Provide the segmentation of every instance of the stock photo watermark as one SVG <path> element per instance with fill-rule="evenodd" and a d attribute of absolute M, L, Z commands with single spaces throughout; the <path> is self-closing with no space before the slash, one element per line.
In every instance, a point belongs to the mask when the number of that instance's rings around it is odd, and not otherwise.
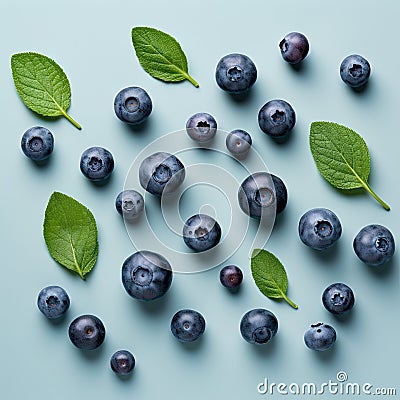
<path fill-rule="evenodd" d="M 397 394 L 397 388 L 393 386 L 391 387 L 378 387 L 369 382 L 352 382 L 345 371 L 339 371 L 337 374 L 335 379 L 330 379 L 321 383 L 311 382 L 305 382 L 301 383 L 293 382 L 289 383 L 281 382 L 274 382 L 266 378 L 257 385 L 257 391 L 260 395 L 269 396 L 305 395 L 310 396 L 336 395 L 341 396 L 360 396 L 361 399 L 364 396 L 392 396 L 394 399 Z"/>

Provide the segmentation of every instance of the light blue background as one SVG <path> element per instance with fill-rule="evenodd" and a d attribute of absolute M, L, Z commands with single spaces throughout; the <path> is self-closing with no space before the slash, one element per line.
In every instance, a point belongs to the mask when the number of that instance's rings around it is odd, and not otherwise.
<path fill-rule="evenodd" d="M 386 267 L 374 269 L 361 264 L 352 251 L 352 239 L 368 223 L 384 224 L 399 238 L 399 208 L 398 149 L 400 145 L 398 123 L 400 54 L 397 50 L 399 3 L 395 1 L 329 2 L 319 0 L 274 2 L 270 1 L 114 1 L 13 1 L 3 3 L 1 15 L 0 98 L 2 120 L 1 217 L 2 274 L 0 339 L 2 351 L 0 395 L 3 399 L 76 398 L 105 399 L 122 397 L 129 399 L 260 399 L 256 386 L 266 377 L 273 382 L 319 383 L 334 380 L 338 371 L 346 371 L 351 382 L 369 382 L 376 387 L 392 387 L 398 385 L 398 342 L 399 262 L 398 253 Z M 151 304 L 137 303 L 124 292 L 120 279 L 121 262 L 135 250 L 112 203 L 123 185 L 129 166 L 142 148 L 163 134 L 182 129 L 190 114 L 206 110 L 215 116 L 221 130 L 246 129 L 252 134 L 255 149 L 263 155 L 270 170 L 284 179 L 289 191 L 288 209 L 279 218 L 266 247 L 285 264 L 289 278 L 289 296 L 300 305 L 297 312 L 284 303 L 266 299 L 252 282 L 248 257 L 250 240 L 228 261 L 242 266 L 245 276 L 241 291 L 233 296 L 221 287 L 218 279 L 219 267 L 196 275 L 176 275 L 170 291 L 162 300 Z M 364 137 L 371 151 L 371 185 L 393 208 L 387 213 L 367 194 L 343 195 L 330 186 L 317 173 L 308 145 L 309 124 L 315 120 L 331 120 L 351 127 Z M 100 253 L 96 267 L 85 282 L 58 266 L 49 256 L 41 234 L 45 206 L 54 189 L 69 194 L 91 208 L 99 227 Z M 54 58 L 66 72 L 72 85 L 71 115 L 84 126 L 81 133 L 64 119 L 45 121 L 24 107 L 14 88 L 9 64 L 12 53 L 34 50 Z M 199 90 L 187 82 L 169 85 L 151 78 L 140 67 L 131 44 L 130 29 L 139 25 L 153 26 L 176 36 L 188 57 L 190 73 L 200 82 Z M 296 231 L 299 218 L 307 209 L 318 206 L 332 208 L 343 222 L 343 235 L 335 248 L 319 254 L 301 244 Z M 259 78 L 246 101 L 236 102 L 218 88 L 213 76 L 219 58 L 230 52 L 242 52 L 250 56 L 258 66 Z M 296 109 L 298 120 L 290 140 L 281 146 L 274 143 L 257 128 L 257 111 L 272 98 L 285 98 Z M 111 109 L 116 92 L 128 85 L 143 86 L 153 98 L 154 110 L 146 126 L 133 130 L 118 121 Z M 267 307 L 277 315 L 280 325 L 278 335 L 265 347 L 253 347 L 242 340 L 238 328 L 242 314 L 254 307 Z M 107 331 L 106 343 L 97 351 L 87 354 L 73 347 L 67 336 L 68 323 L 82 313 L 94 313 L 104 321 Z M 113 153 L 117 164 L 110 182 L 100 188 L 89 183 L 78 170 L 81 151 L 92 145 L 103 145 Z M 201 310 L 207 321 L 206 333 L 197 344 L 186 346 L 174 340 L 169 330 L 170 317 L 183 306 Z M 39 168 L 22 154 L 19 141 L 24 131 L 34 125 L 45 125 L 55 134 L 55 150 L 48 164 Z M 36 308 L 36 297 L 41 287 L 56 283 L 66 288 L 73 302 L 66 318 L 56 323 L 46 320 Z M 354 93 L 341 82 L 338 71 L 342 58 L 355 52 L 367 57 L 373 67 L 370 82 L 364 93 Z M 356 305 L 351 315 L 341 320 L 325 312 L 320 299 L 323 289 L 334 281 L 345 281 L 356 293 Z M 299 72 L 282 61 L 277 44 L 286 33 L 298 30 L 308 35 L 311 51 Z M 303 345 L 303 333 L 309 324 L 321 320 L 336 327 L 339 338 L 332 351 L 322 354 L 310 351 Z M 120 380 L 109 368 L 109 356 L 119 348 L 129 348 L 136 356 L 137 366 L 130 380 Z M 211 203 L 224 221 L 224 197 L 206 187 L 187 196 L 208 195 L 202 204 Z M 228 170 L 233 164 L 228 158 L 217 161 Z M 188 201 L 182 203 L 182 214 L 192 212 Z M 292 398 L 275 394 L 274 398 Z"/>

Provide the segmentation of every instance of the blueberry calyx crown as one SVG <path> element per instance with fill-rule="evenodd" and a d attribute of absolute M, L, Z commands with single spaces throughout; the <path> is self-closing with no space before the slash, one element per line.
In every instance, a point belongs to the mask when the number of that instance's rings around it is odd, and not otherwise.
<path fill-rule="evenodd" d="M 275 112 L 271 115 L 271 119 L 274 124 L 279 125 L 285 123 L 286 119 L 286 115 L 285 112 L 277 110 L 275 110 Z"/>
<path fill-rule="evenodd" d="M 155 181 L 163 184 L 168 182 L 170 179 L 172 175 L 171 170 L 167 165 L 163 164 L 158 164 L 160 165 L 157 165 L 152 175 Z"/>
<path fill-rule="evenodd" d="M 378 237 L 375 242 L 375 246 L 377 250 L 384 253 L 388 250 L 389 244 L 386 238 L 384 237 Z"/>
<path fill-rule="evenodd" d="M 96 171 L 98 171 L 102 169 L 103 165 L 102 165 L 103 163 L 101 159 L 97 157 L 93 156 L 94 157 L 91 157 L 88 163 L 89 169 L 95 172 Z"/>
<path fill-rule="evenodd" d="M 226 73 L 229 80 L 233 82 L 235 82 L 241 80 L 243 77 L 243 72 L 241 68 L 237 65 L 235 65 L 227 69 Z"/>
<path fill-rule="evenodd" d="M 149 269 L 145 267 L 141 266 L 136 267 L 132 272 L 132 278 L 135 284 L 139 285 L 140 286 L 147 286 L 152 282 L 153 276 L 153 272 Z"/>
<path fill-rule="evenodd" d="M 136 97 L 128 97 L 124 103 L 124 107 L 127 112 L 132 113 L 136 112 L 140 107 L 140 102 L 138 98 Z"/>
<path fill-rule="evenodd" d="M 333 230 L 333 228 L 330 222 L 326 220 L 318 220 L 315 225 L 314 227 L 314 231 L 318 237 L 325 238 L 331 235 Z"/>
<path fill-rule="evenodd" d="M 38 152 L 42 150 L 44 146 L 44 142 L 43 142 L 42 138 L 38 137 L 39 136 L 35 136 L 31 138 L 28 143 L 29 148 L 31 151 Z"/>
<path fill-rule="evenodd" d="M 253 333 L 252 335 L 255 342 L 258 343 L 263 344 L 269 341 L 271 338 L 272 337 L 271 330 L 265 326 L 264 326 L 257 328 Z"/>
<path fill-rule="evenodd" d="M 273 203 L 274 199 L 274 194 L 272 190 L 268 188 L 260 188 L 256 191 L 254 201 L 262 207 L 267 207 L 271 205 Z"/>

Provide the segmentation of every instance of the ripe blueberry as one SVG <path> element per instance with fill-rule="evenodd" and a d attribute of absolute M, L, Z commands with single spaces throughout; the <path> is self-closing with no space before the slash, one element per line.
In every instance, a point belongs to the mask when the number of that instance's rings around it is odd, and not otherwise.
<path fill-rule="evenodd" d="M 376 224 L 373 224 L 363 227 L 354 239 L 353 244 L 354 251 L 360 260 L 369 265 L 374 266 L 379 266 L 389 261 L 393 256 L 395 249 L 395 241 L 391 232 L 384 226 Z"/>
<path fill-rule="evenodd" d="M 27 157 L 35 161 L 40 161 L 44 160 L 50 156 L 53 151 L 54 143 L 54 139 L 52 133 L 47 129 L 38 125 L 27 130 L 23 135 L 21 141 L 21 146 L 22 150 Z"/>
<path fill-rule="evenodd" d="M 272 174 L 265 172 L 257 172 L 247 177 L 242 183 L 238 192 L 238 199 L 240 207 L 244 213 L 253 218 L 259 219 L 263 216 L 267 216 L 272 211 L 276 210 L 276 213 L 280 213 L 285 209 L 287 202 L 287 190 L 285 185 L 280 178 Z"/>
<path fill-rule="evenodd" d="M 89 350 L 93 350 L 99 347 L 103 342 L 105 338 L 105 328 L 101 320 L 97 317 L 93 315 L 81 315 L 72 321 L 69 327 L 69 337 L 71 341 L 74 345 L 80 349 Z"/>
<path fill-rule="evenodd" d="M 196 340 L 204 333 L 206 324 L 204 317 L 198 312 L 194 310 L 188 309 L 184 309 L 177 312 L 173 317 L 171 321 L 171 331 L 174 336 L 180 341 L 185 342 L 192 342 Z"/>
<path fill-rule="evenodd" d="M 335 283 L 328 286 L 324 291 L 322 295 L 322 301 L 325 308 L 330 312 L 334 314 L 342 314 L 348 311 L 353 308 L 355 300 L 353 291 L 350 287 L 343 283 Z"/>
<path fill-rule="evenodd" d="M 221 238 L 221 228 L 217 221 L 216 221 L 210 216 L 203 214 L 196 214 L 186 220 L 183 230 L 183 238 L 186 245 L 191 249 L 197 252 L 202 252 L 210 249 L 216 246 L 219 242 Z"/>
<path fill-rule="evenodd" d="M 218 62 L 215 75 L 218 86 L 222 89 L 233 94 L 237 94 L 245 92 L 253 86 L 257 78 L 257 70 L 255 65 L 249 57 L 243 54 L 233 53 L 225 56 Z"/>
<path fill-rule="evenodd" d="M 299 221 L 298 230 L 301 241 L 308 246 L 317 250 L 324 250 L 331 246 L 340 238 L 342 231 L 342 226 L 337 216 L 331 210 L 324 208 L 315 208 L 306 212 Z"/>
<path fill-rule="evenodd" d="M 121 276 L 123 285 L 128 294 L 132 297 L 139 300 L 148 301 L 156 299 L 164 295 L 171 286 L 173 275 L 171 266 L 165 258 L 159 254 L 148 251 L 140 251 L 133 254 L 124 261 Z"/>
<path fill-rule="evenodd" d="M 39 309 L 46 317 L 51 319 L 60 317 L 65 314 L 68 309 L 70 305 L 70 301 L 69 297 L 67 293 L 64 289 L 59 286 L 47 286 L 40 291 L 38 295 L 37 301 L 37 305 Z"/>
<path fill-rule="evenodd" d="M 285 61 L 291 64 L 297 64 L 301 62 L 307 55 L 309 51 L 309 43 L 306 37 L 302 33 L 296 32 L 291 32 L 284 37 L 279 44 L 280 51 L 282 56 Z"/>
<path fill-rule="evenodd" d="M 273 138 L 286 138 L 295 125 L 296 121 L 296 115 L 294 110 L 290 104 L 283 100 L 277 99 L 269 101 L 259 110 L 258 117 L 258 123 L 261 130 Z"/>
<path fill-rule="evenodd" d="M 186 131 L 189 137 L 194 140 L 198 142 L 207 142 L 214 138 L 217 131 L 217 123 L 213 116 L 207 113 L 196 113 L 190 117 L 187 121 L 186 126 Z"/>
<path fill-rule="evenodd" d="M 332 326 L 319 322 L 318 323 L 312 324 L 310 328 L 305 332 L 304 337 L 304 341 L 307 347 L 313 350 L 324 351 L 328 349 L 335 343 L 336 339 L 336 331 Z"/>
<path fill-rule="evenodd" d="M 121 90 L 116 96 L 114 102 L 114 109 L 116 116 L 122 121 L 134 125 L 144 122 L 150 114 L 152 110 L 152 102 L 150 97 L 146 91 L 139 87 L 128 87 Z"/>
<path fill-rule="evenodd" d="M 139 168 L 139 180 L 142 187 L 151 194 L 158 196 L 173 192 L 181 185 L 185 178 L 185 168 L 181 161 L 175 156 L 166 152 L 156 152 L 143 160 Z"/>
<path fill-rule="evenodd" d="M 264 309 L 254 309 L 247 312 L 242 318 L 240 324 L 240 331 L 243 338 L 248 342 L 252 344 L 264 344 L 270 341 L 277 332 L 278 328 L 278 321 L 275 315 L 271 311 Z"/>
<path fill-rule="evenodd" d="M 84 151 L 81 156 L 80 163 L 80 167 L 81 171 L 85 177 L 92 181 L 98 181 L 96 182 L 104 181 L 109 178 L 114 168 L 114 160 L 112 155 L 109 151 L 104 148 L 100 147 L 91 147 Z"/>
<path fill-rule="evenodd" d="M 239 157 L 244 156 L 248 153 L 252 145 L 252 139 L 249 133 L 240 129 L 231 131 L 226 138 L 226 146 L 229 151 L 234 155 Z"/>
<path fill-rule="evenodd" d="M 135 366 L 135 359 L 133 355 L 130 351 L 126 350 L 118 350 L 111 356 L 110 363 L 111 369 L 118 375 L 122 376 L 127 375 L 131 373 Z"/>
<path fill-rule="evenodd" d="M 234 265 L 230 265 L 223 267 L 220 271 L 220 281 L 223 286 L 230 289 L 234 289 L 238 287 L 239 287 L 242 282 L 243 278 L 243 274 L 240 268 Z"/>
<path fill-rule="evenodd" d="M 125 190 L 120 192 L 117 197 L 115 203 L 116 208 L 119 214 L 121 214 L 128 222 L 136 219 L 143 213 L 144 209 L 144 200 L 141 194 L 135 190 Z"/>
<path fill-rule="evenodd" d="M 371 70 L 369 62 L 361 56 L 356 54 L 353 54 L 346 57 L 342 62 L 340 66 L 340 75 L 342 80 L 349 86 L 353 88 L 359 88 L 363 86 L 367 83 L 370 76 Z"/>

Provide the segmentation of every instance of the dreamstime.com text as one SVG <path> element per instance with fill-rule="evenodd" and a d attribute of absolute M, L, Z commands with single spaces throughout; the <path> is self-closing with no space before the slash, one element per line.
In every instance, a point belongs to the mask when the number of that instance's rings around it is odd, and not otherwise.
<path fill-rule="evenodd" d="M 369 395 L 376 396 L 396 396 L 398 390 L 394 387 L 377 387 L 368 382 L 361 383 L 349 382 L 347 372 L 341 371 L 336 374 L 336 380 L 331 379 L 325 382 L 318 384 L 311 382 L 306 382 L 301 384 L 293 382 L 288 384 L 288 383 L 279 382 L 281 383 L 271 382 L 266 378 L 257 385 L 257 390 L 260 395 L 299 395 L 318 396 L 326 394 L 349 396 L 349 395 L 358 396 L 365 396 Z"/>

